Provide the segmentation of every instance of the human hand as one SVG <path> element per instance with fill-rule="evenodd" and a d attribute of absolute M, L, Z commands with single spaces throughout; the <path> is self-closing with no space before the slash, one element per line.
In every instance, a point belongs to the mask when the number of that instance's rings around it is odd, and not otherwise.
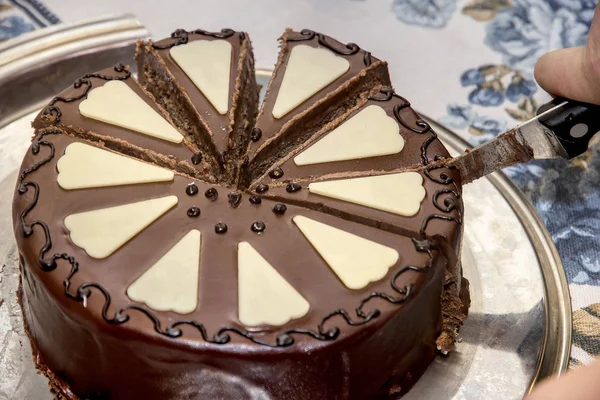
<path fill-rule="evenodd" d="M 600 360 L 589 366 L 579 368 L 566 374 L 565 376 L 557 378 L 551 378 L 543 382 L 531 394 L 523 400 L 600 400 Z"/>
<path fill-rule="evenodd" d="M 582 47 L 577 47 L 553 51 L 542 56 L 536 64 L 534 74 L 536 80 L 541 87 L 551 94 L 571 99 L 600 105 L 600 6 L 595 12 L 586 45 Z"/>

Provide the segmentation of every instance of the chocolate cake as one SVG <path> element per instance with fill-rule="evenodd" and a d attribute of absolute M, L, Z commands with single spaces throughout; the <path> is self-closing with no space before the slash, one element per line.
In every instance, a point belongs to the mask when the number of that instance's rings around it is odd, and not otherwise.
<path fill-rule="evenodd" d="M 251 45 L 247 33 L 224 29 L 218 32 L 176 30 L 169 39 L 137 45 L 138 82 L 122 64 L 84 76 L 50 102 L 32 123 L 36 131 L 21 168 L 14 199 L 14 230 L 20 254 L 22 308 L 35 362 L 59 397 L 70 399 L 396 399 L 408 391 L 438 352 L 448 353 L 468 308 L 458 259 L 463 211 L 460 176 L 442 163 L 449 156 L 434 132 L 391 87 L 385 63 L 353 43 L 345 44 L 311 30 L 286 31 L 281 39 L 281 53 L 260 111 Z"/>

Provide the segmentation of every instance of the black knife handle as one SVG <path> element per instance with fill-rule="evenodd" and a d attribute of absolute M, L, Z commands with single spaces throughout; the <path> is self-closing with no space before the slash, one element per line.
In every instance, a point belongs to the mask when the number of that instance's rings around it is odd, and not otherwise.
<path fill-rule="evenodd" d="M 588 148 L 589 142 L 596 133 L 600 131 L 600 106 L 559 98 L 555 99 L 539 108 L 538 113 L 539 116 L 538 121 L 547 128 L 555 133 L 557 139 L 563 147 L 569 158 L 575 157 L 585 152 Z M 540 115 L 555 106 L 566 102 L 568 103 L 556 110 Z"/>

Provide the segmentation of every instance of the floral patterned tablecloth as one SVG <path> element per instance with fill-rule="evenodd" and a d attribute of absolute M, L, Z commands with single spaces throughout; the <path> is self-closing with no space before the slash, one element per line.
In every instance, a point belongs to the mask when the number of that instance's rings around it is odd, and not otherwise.
<path fill-rule="evenodd" d="M 551 49 L 584 45 L 596 4 L 596 0 L 297 0 L 293 2 L 276 0 L 165 1 L 155 0 L 136 1 L 110 0 L 87 2 L 79 0 L 46 0 L 47 7 L 35 0 L 0 0 L 0 42 L 59 21 L 73 21 L 111 13 L 130 12 L 138 16 L 156 37 L 166 36 L 176 28 L 201 28 L 213 30 L 230 27 L 251 32 L 259 66 L 272 66 L 278 52 L 274 40 L 285 27 L 309 28 L 325 32 L 344 41 L 354 41 L 388 62 L 396 90 L 411 100 L 416 109 L 453 129 L 474 145 L 487 140 L 508 128 L 533 116 L 538 106 L 550 97 L 537 86 L 533 78 L 533 68 L 538 57 Z M 508 169 L 507 173 L 533 203 L 550 231 L 563 261 L 570 285 L 574 312 L 572 364 L 586 363 L 600 353 L 600 154 L 600 145 L 594 145 L 585 155 L 573 161 L 557 160 L 531 163 Z"/>

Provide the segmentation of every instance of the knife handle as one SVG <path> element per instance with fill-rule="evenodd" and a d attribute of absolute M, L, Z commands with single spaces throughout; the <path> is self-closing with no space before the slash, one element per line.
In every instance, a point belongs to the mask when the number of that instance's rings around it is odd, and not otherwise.
<path fill-rule="evenodd" d="M 569 158 L 575 157 L 585 152 L 588 148 L 589 142 L 596 133 L 600 131 L 600 106 L 559 98 L 555 98 L 554 100 L 541 106 L 538 112 L 538 121 L 555 134 L 557 139 L 563 147 Z M 561 104 L 564 105 L 554 110 L 550 109 Z"/>

